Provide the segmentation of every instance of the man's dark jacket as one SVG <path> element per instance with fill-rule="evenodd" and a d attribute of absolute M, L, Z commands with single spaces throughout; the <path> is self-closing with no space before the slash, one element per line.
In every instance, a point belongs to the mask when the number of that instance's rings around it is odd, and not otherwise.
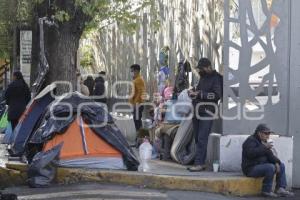
<path fill-rule="evenodd" d="M 242 169 L 244 174 L 247 175 L 255 165 L 270 163 L 275 164 L 277 163 L 280 164 L 280 160 L 273 154 L 271 150 L 266 147 L 262 142 L 257 134 L 256 134 L 249 136 L 243 144 L 242 157 Z"/>
<path fill-rule="evenodd" d="M 195 107 L 196 109 L 198 108 L 198 112 L 201 116 L 201 113 L 206 113 L 206 109 L 207 110 L 213 113 L 215 112 L 215 107 L 211 105 L 202 105 L 203 102 L 204 103 L 211 103 L 217 106 L 219 100 L 222 98 L 223 94 L 223 77 L 219 73 L 214 70 L 211 74 L 207 74 L 201 77 L 197 86 L 195 90 L 197 92 L 199 92 L 198 95 L 193 101 L 194 106 L 197 106 L 198 103 L 202 103 L 199 107 Z"/>
<path fill-rule="evenodd" d="M 97 102 L 106 104 L 107 103 L 107 99 L 105 95 L 106 95 L 105 86 L 105 82 L 103 78 L 101 77 L 97 77 L 95 80 L 95 88 L 93 94 L 94 96 L 98 96 L 100 97 L 96 97 L 95 101 Z"/>
<path fill-rule="evenodd" d="M 88 87 L 89 91 L 90 94 L 88 95 L 92 96 L 93 94 L 95 83 L 94 79 L 91 77 L 86 77 L 88 78 L 84 81 L 84 85 L 86 85 Z"/>
<path fill-rule="evenodd" d="M 22 80 L 14 80 L 8 87 L 5 93 L 5 97 L 6 103 L 8 106 L 8 120 L 12 121 L 13 120 L 18 120 L 26 108 L 26 107 L 30 100 L 31 96 L 29 88 L 27 84 Z"/>

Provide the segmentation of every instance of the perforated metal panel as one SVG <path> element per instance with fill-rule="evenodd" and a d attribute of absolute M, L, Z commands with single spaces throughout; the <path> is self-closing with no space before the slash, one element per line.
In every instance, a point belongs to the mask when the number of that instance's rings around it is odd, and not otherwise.
<path fill-rule="evenodd" d="M 281 135 L 288 135 L 288 122 L 289 118 L 288 109 L 289 100 L 290 68 L 289 58 L 290 48 L 290 0 L 225 0 L 225 5 L 224 60 L 224 89 L 223 112 L 223 130 L 224 134 L 252 134 L 258 123 L 266 123 L 277 133 Z"/>

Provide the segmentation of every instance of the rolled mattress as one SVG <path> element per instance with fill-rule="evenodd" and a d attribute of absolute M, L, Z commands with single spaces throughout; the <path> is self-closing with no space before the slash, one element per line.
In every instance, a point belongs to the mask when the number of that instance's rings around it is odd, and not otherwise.
<path fill-rule="evenodd" d="M 171 149 L 171 155 L 172 159 L 181 164 L 185 165 L 189 164 L 194 160 L 196 152 L 196 148 L 195 141 L 193 134 L 193 126 L 192 119 L 188 120 L 183 120 L 180 124 L 173 142 Z"/>

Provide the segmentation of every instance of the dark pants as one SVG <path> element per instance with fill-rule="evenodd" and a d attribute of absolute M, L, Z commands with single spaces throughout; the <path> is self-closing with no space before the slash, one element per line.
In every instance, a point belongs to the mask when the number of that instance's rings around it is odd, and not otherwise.
<path fill-rule="evenodd" d="M 135 106 L 134 107 L 133 114 L 133 118 L 136 130 L 137 132 L 142 126 L 142 115 L 144 108 L 143 106 L 137 105 Z"/>
<path fill-rule="evenodd" d="M 161 148 L 162 152 L 161 151 L 162 159 L 163 160 L 170 160 L 171 158 L 171 157 L 170 153 L 173 140 L 172 139 L 168 134 L 163 134 L 162 139 L 162 144 Z"/>
<path fill-rule="evenodd" d="M 12 130 L 13 132 L 18 123 L 18 120 L 11 120 L 10 123 L 11 121 Z"/>
<path fill-rule="evenodd" d="M 196 144 L 196 154 L 194 164 L 197 165 L 204 165 L 205 163 L 207 151 L 207 147 L 209 135 L 210 134 L 213 121 L 214 120 L 196 119 L 194 116 L 193 121 L 193 128 Z M 209 115 L 207 114 L 203 114 L 202 117 L 209 117 Z"/>
<path fill-rule="evenodd" d="M 268 163 L 267 164 L 263 164 L 257 165 L 251 169 L 247 176 L 252 177 L 256 177 L 254 178 L 260 177 L 264 177 L 263 183 L 262 192 L 270 192 L 272 191 L 273 181 L 274 176 L 276 172 L 276 168 L 274 164 Z M 280 168 L 280 172 L 276 177 L 276 188 L 286 188 L 287 184 L 285 170 L 285 165 L 282 163 L 281 162 Z"/>

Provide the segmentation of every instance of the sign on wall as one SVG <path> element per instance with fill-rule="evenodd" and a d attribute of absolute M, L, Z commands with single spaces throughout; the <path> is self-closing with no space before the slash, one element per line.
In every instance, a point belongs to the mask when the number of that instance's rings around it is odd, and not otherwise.
<path fill-rule="evenodd" d="M 27 84 L 30 84 L 31 63 L 31 59 L 32 43 L 32 31 L 20 31 L 20 69 L 22 73 Z"/>

